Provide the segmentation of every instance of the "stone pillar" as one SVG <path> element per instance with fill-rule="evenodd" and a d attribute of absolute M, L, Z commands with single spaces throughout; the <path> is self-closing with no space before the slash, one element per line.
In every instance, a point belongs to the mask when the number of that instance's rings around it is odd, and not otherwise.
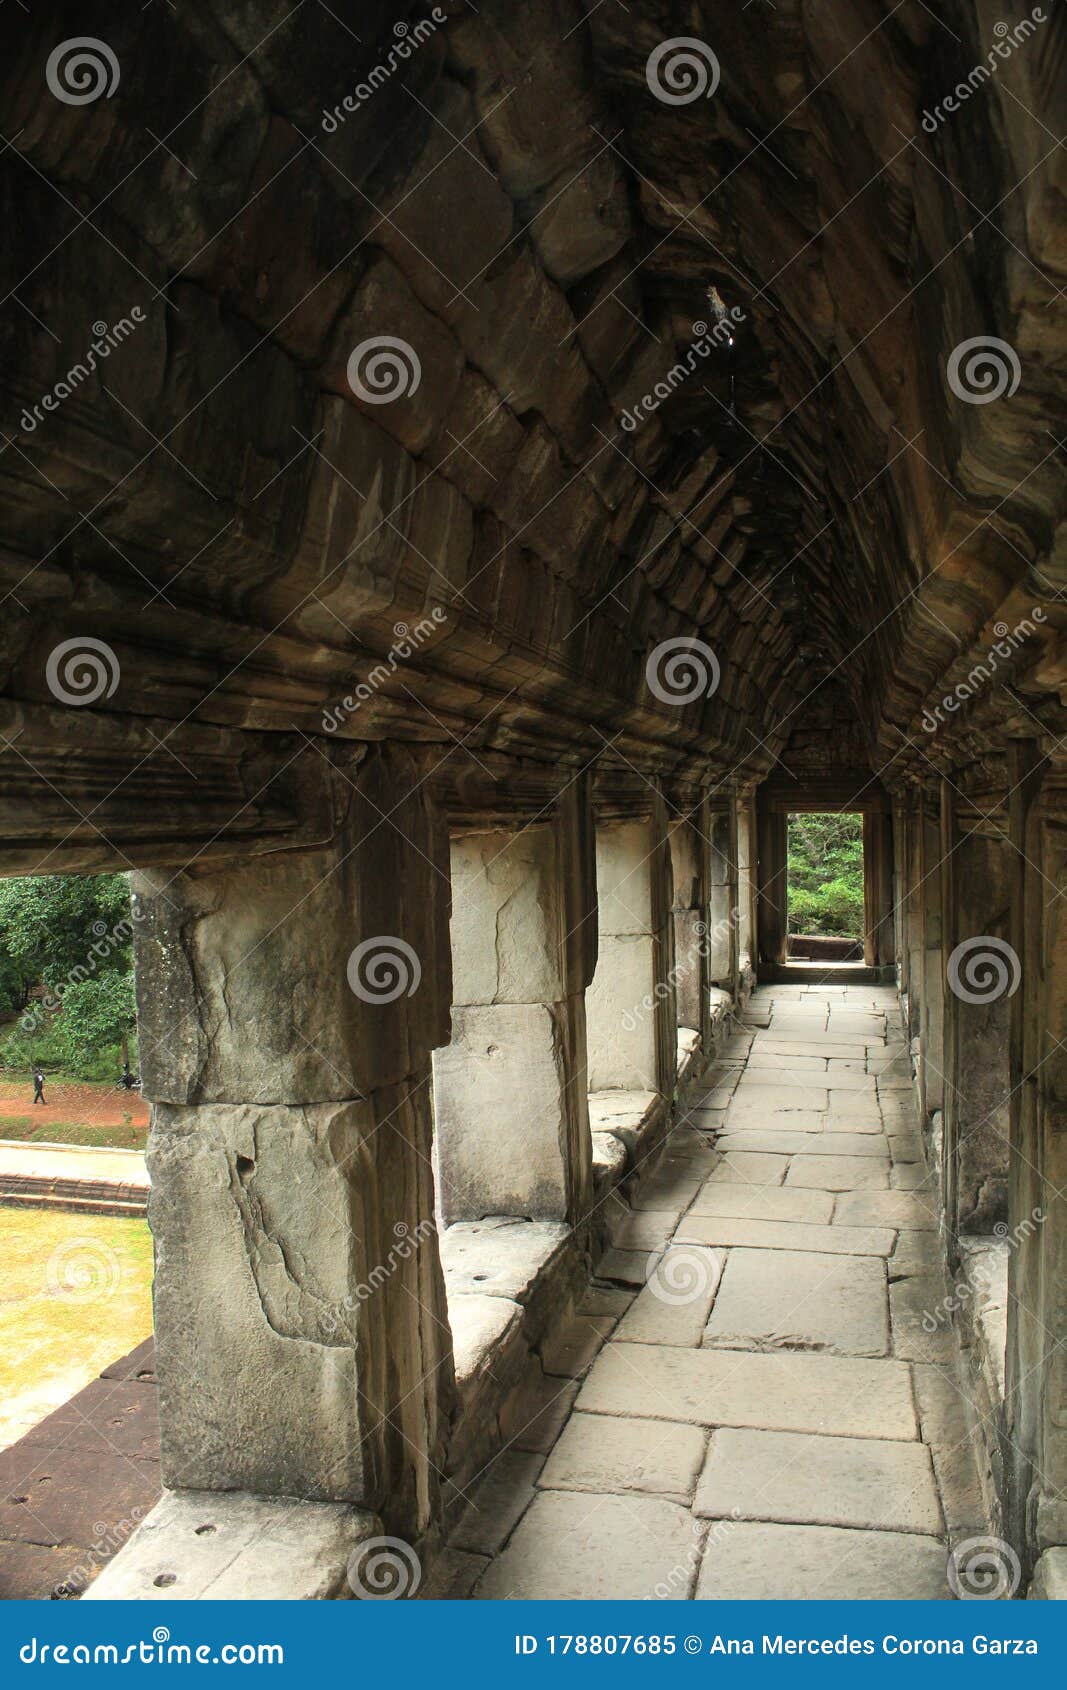
<path fill-rule="evenodd" d="M 453 993 L 452 1044 L 434 1055 L 434 1103 L 440 1210 L 446 1223 L 503 1214 L 573 1222 L 588 1210 L 592 1183 L 584 990 L 595 967 L 596 917 L 592 824 L 587 781 L 574 782 L 548 820 L 513 831 L 458 832 L 451 841 Z"/>
<path fill-rule="evenodd" d="M 143 1089 L 152 1102 L 150 1218 L 156 1249 L 154 1296 L 164 1482 L 168 1487 L 360 1502 L 383 1515 L 388 1528 L 414 1537 L 432 1516 L 452 1390 L 450 1342 L 432 1213 L 430 1047 L 447 1039 L 449 997 L 447 839 L 409 756 L 378 750 L 331 790 L 337 835 L 318 850 L 262 855 L 225 865 L 133 876 Z"/>
<path fill-rule="evenodd" d="M 1007 938 L 1009 915 L 1009 860 L 1004 842 L 961 826 L 956 795 L 947 781 L 942 783 L 941 818 L 941 868 L 945 1052 L 944 1152 L 946 1221 L 951 1235 L 989 1232 L 1006 1217 L 1011 1088 L 1008 1057 L 1011 996 L 1019 984 L 1018 960 Z"/>
<path fill-rule="evenodd" d="M 680 818 L 669 823 L 669 840 L 673 879 L 673 913 L 676 993 L 678 1025 L 699 1032 L 706 1052 L 710 1036 L 709 991 L 709 866 L 711 847 L 708 830 L 710 820 L 706 800 L 694 807 L 686 805 Z"/>
<path fill-rule="evenodd" d="M 921 907 L 923 964 L 920 992 L 920 1038 L 919 1089 L 924 1121 L 935 1111 L 943 1109 L 945 1088 L 944 1009 L 941 891 L 939 864 L 940 833 L 938 823 L 923 806 L 919 813 L 920 881 L 918 892 Z"/>
<path fill-rule="evenodd" d="M 707 970 L 710 985 L 734 994 L 737 986 L 737 887 L 736 836 L 734 832 L 732 809 L 728 806 L 711 813 L 708 820 L 709 860 Z"/>
<path fill-rule="evenodd" d="M 677 1068 L 676 1007 L 672 981 L 673 945 L 671 870 L 664 803 L 655 796 L 642 816 L 622 820 L 615 810 L 597 822 L 596 849 L 599 930 L 599 952 L 595 976 L 586 996 L 590 1090 L 621 1089 L 658 1092 L 668 1098 L 673 1094 Z"/>
<path fill-rule="evenodd" d="M 765 806 L 758 814 L 758 877 L 757 922 L 758 951 L 760 963 L 779 965 L 786 961 L 788 928 L 788 815 Z"/>
<path fill-rule="evenodd" d="M 756 888 L 755 849 L 755 821 L 754 806 L 751 798 L 746 797 L 735 800 L 738 897 L 738 974 L 740 979 L 751 979 L 754 973 L 756 956 Z"/>
<path fill-rule="evenodd" d="M 1009 1534 L 1029 1565 L 1045 1550 L 1067 1544 L 1067 1207 L 1063 1193 L 1067 1185 L 1067 938 L 1067 804 L 1061 791 L 1046 788 L 1048 773 L 1034 742 L 1013 743 L 1009 760 L 1010 828 L 1012 847 L 1011 940 L 1019 958 L 1021 985 L 1011 1004 L 1012 1098 L 1008 1233 L 1009 1244 L 1004 1461 L 1007 1474 L 1006 1514 Z"/>
<path fill-rule="evenodd" d="M 905 820 L 904 858 L 905 880 L 905 896 L 903 918 L 903 935 L 908 961 L 908 1025 L 906 1030 L 909 1040 L 920 1037 L 923 984 L 922 882 L 922 822 L 921 797 L 912 796 L 909 800 Z"/>
<path fill-rule="evenodd" d="M 899 990 L 906 998 L 909 991 L 909 958 L 906 940 L 906 909 L 908 893 L 907 862 L 907 810 L 904 802 L 896 798 L 893 809 L 893 950 L 897 965 Z"/>

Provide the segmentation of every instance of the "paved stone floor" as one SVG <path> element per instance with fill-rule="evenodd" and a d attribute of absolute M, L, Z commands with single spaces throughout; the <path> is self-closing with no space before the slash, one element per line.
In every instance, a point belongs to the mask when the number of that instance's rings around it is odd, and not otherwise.
<path fill-rule="evenodd" d="M 77 1597 L 121 1546 L 160 1497 L 158 1410 L 152 1339 L 103 1370 L 102 1374 L 0 1455 L 0 1599 L 60 1599 Z"/>
<path fill-rule="evenodd" d="M 936 1229 L 936 1196 L 922 1161 L 905 1045 L 891 988 L 786 985 L 759 989 L 718 1065 L 685 1102 L 665 1160 L 643 1189 L 574 1324 L 542 1358 L 557 1412 L 540 1411 L 477 1482 L 432 1592 L 478 1598 L 947 1598 L 946 1564 L 951 1544 L 986 1530 L 952 1328 L 937 1316 L 946 1293 Z"/>

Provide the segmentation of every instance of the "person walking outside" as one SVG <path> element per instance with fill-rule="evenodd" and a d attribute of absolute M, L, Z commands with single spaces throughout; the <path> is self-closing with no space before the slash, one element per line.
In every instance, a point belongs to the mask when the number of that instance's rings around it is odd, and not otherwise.
<path fill-rule="evenodd" d="M 33 1075 L 34 1089 L 33 1105 L 40 1104 L 46 1107 L 46 1100 L 44 1094 L 45 1077 L 41 1068 L 36 1068 Z"/>

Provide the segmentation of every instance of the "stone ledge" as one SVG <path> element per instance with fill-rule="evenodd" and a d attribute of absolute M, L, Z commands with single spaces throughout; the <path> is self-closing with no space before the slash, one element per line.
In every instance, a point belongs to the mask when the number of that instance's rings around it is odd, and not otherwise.
<path fill-rule="evenodd" d="M 352 1598 L 346 1572 L 351 1554 L 360 1544 L 382 1532 L 376 1515 L 350 1504 L 313 1502 L 288 1498 L 265 1498 L 242 1492 L 187 1492 L 167 1492 L 84 1595 L 81 1600 L 291 1600 Z"/>
<path fill-rule="evenodd" d="M 969 1329 L 967 1335 L 977 1350 L 977 1359 L 992 1403 L 998 1412 L 1003 1405 L 1005 1385 L 1005 1355 L 1007 1328 L 1007 1292 L 1009 1244 L 998 1237 L 963 1237 L 959 1238 L 960 1268 L 970 1293 L 962 1313 L 963 1321 Z"/>

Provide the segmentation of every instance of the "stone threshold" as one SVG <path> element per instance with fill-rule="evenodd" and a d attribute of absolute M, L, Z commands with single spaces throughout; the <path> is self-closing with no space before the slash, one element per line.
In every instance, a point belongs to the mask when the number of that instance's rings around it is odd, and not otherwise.
<path fill-rule="evenodd" d="M 85 1592 L 80 1600 L 248 1600 L 345 1599 L 354 1596 L 349 1570 L 359 1580 L 358 1548 L 381 1538 L 382 1526 L 378 1517 L 354 1505 L 254 1496 L 246 1492 L 167 1492 L 126 1544 Z"/>

